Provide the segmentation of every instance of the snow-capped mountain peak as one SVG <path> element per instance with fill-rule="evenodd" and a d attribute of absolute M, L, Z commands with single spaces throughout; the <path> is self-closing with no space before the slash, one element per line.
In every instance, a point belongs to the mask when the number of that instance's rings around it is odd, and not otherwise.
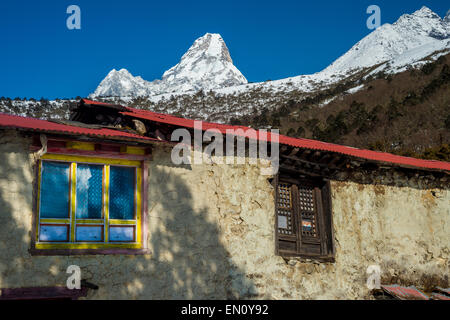
<path fill-rule="evenodd" d="M 204 58 L 210 58 L 217 59 L 233 63 L 227 47 L 220 34 L 216 34 L 206 33 L 205 35 L 197 39 L 189 49 L 183 56 L 179 64 L 190 62 L 194 62 L 196 60 Z"/>
<path fill-rule="evenodd" d="M 450 38 L 450 33 L 446 21 L 427 7 L 424 6 L 419 10 L 411 14 L 407 14 L 400 17 L 394 25 L 399 29 L 398 31 L 410 36 L 418 35 L 425 36 L 440 40 Z"/>
<path fill-rule="evenodd" d="M 139 77 L 135 77 L 125 69 L 117 71 L 113 69 L 100 84 L 91 97 L 104 96 L 144 96 L 174 92 L 181 92 L 213 89 L 239 85 L 247 83 L 246 79 L 238 69 L 234 66 L 228 49 L 222 37 L 218 34 L 206 33 L 205 35 L 197 39 L 189 49 L 182 57 L 179 63 L 165 72 L 161 80 L 156 80 L 152 82 L 146 81 Z"/>
<path fill-rule="evenodd" d="M 356 44 L 346 53 L 329 66 L 325 71 L 336 74 L 344 74 L 355 70 L 373 66 L 393 59 L 414 48 L 420 47 L 424 45 L 428 45 L 432 48 L 441 45 L 446 45 L 442 41 L 450 38 L 450 24 L 448 23 L 427 7 L 423 7 L 412 14 L 404 14 L 393 24 L 386 23 L 371 33 Z"/>
<path fill-rule="evenodd" d="M 125 93 L 133 92 L 136 96 L 142 95 L 146 95 L 148 92 L 147 87 L 149 83 L 141 78 L 140 76 L 134 77 L 129 71 L 125 69 L 121 69 L 117 71 L 116 69 L 112 69 L 108 74 L 101 82 L 95 91 L 91 96 L 121 96 Z"/>
<path fill-rule="evenodd" d="M 448 10 L 446 15 L 444 19 L 444 22 L 448 24 L 450 24 L 450 10 Z"/>
<path fill-rule="evenodd" d="M 161 89 L 162 92 L 172 92 L 204 89 L 205 90 L 216 88 L 233 86 L 247 83 L 246 79 L 241 73 L 233 64 L 228 48 L 220 35 L 216 34 L 206 33 L 205 35 L 197 39 L 181 59 L 179 63 L 164 73 L 162 78 Z"/>
<path fill-rule="evenodd" d="M 422 8 L 418 10 L 411 14 L 410 15 L 418 17 L 432 18 L 436 18 L 440 19 L 440 17 L 434 12 L 429 8 L 425 6 L 422 6 Z M 405 14 L 405 16 L 408 16 L 408 14 Z"/>

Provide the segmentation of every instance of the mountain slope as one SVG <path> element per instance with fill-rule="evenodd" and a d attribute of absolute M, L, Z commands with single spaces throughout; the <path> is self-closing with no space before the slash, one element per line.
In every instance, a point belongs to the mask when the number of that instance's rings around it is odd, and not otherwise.
<path fill-rule="evenodd" d="M 356 44 L 345 54 L 323 71 L 323 72 L 341 74 L 354 70 L 359 70 L 379 64 L 393 59 L 415 48 L 423 46 L 428 46 L 433 47 L 438 50 L 448 47 L 448 41 L 442 41 L 450 38 L 450 24 L 447 22 L 448 16 L 442 19 L 427 7 L 423 7 L 412 14 L 403 15 L 393 24 L 385 24 L 374 31 Z"/>
<path fill-rule="evenodd" d="M 273 126 L 280 128 L 282 133 L 291 136 L 314 139 L 322 141 L 422 158 L 450 161 L 450 53 L 433 62 L 426 64 L 420 69 L 412 69 L 392 75 L 382 75 L 378 78 L 369 79 L 357 90 L 340 91 L 336 90 L 321 92 L 297 102 L 289 101 L 282 105 L 274 112 L 268 112 L 258 115 L 241 118 L 238 124 L 249 125 L 256 127 Z M 330 100 L 324 105 L 321 101 Z"/>

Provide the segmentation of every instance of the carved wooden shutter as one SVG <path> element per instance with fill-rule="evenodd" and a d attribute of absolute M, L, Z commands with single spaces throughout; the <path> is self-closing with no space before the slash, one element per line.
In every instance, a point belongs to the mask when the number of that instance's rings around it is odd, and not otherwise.
<path fill-rule="evenodd" d="M 277 203 L 276 207 L 277 213 L 277 223 L 278 245 L 279 251 L 288 253 L 289 254 L 295 254 L 298 250 L 297 223 L 295 215 L 294 206 L 293 190 L 297 186 L 287 183 L 279 183 L 277 190 Z"/>
<path fill-rule="evenodd" d="M 331 205 L 329 188 L 329 184 L 323 181 L 319 181 L 299 180 L 294 183 L 291 178 L 289 182 L 279 181 L 277 187 L 276 209 L 277 233 L 277 250 L 280 255 L 289 256 L 300 256 L 314 258 L 331 258 L 333 255 Z"/>
<path fill-rule="evenodd" d="M 311 255 L 321 255 L 321 237 L 322 230 L 320 222 L 320 215 L 319 211 L 320 203 L 320 191 L 317 187 L 305 183 L 301 183 L 298 188 L 298 194 L 299 204 L 297 208 L 299 219 L 299 236 L 301 243 L 299 253 L 310 256 Z"/>

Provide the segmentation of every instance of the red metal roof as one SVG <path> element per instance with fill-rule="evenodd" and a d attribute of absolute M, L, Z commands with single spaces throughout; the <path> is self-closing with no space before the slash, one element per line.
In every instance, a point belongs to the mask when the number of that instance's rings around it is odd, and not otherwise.
<path fill-rule="evenodd" d="M 450 297 L 446 295 L 438 293 L 432 293 L 431 295 L 431 299 L 436 300 L 441 300 L 450 301 Z"/>
<path fill-rule="evenodd" d="M 450 163 L 441 161 L 419 159 L 395 155 L 393 154 L 350 147 L 313 140 L 298 138 L 294 138 L 282 135 L 278 135 L 279 143 L 295 147 L 302 148 L 334 152 L 368 160 L 380 161 L 399 165 L 416 167 L 421 168 L 445 170 L 450 171 Z M 182 118 L 150 111 L 131 108 L 127 107 L 129 111 L 120 113 L 128 116 L 140 118 L 162 123 L 190 128 L 194 128 L 194 120 Z M 227 129 L 243 129 L 244 131 L 251 128 L 243 126 L 237 126 L 218 124 L 214 123 L 202 122 L 202 130 L 215 129 L 221 130 L 219 131 L 225 134 Z M 275 134 L 267 134 L 269 142 Z M 267 140 L 262 137 L 258 136 L 259 139 Z"/>
<path fill-rule="evenodd" d="M 101 137 L 120 138 L 137 139 L 147 141 L 159 141 L 155 139 L 126 132 L 105 128 L 97 129 L 85 128 L 57 123 L 49 121 L 26 117 L 12 115 L 0 113 L 0 127 L 26 129 L 33 131 L 55 133 L 61 133 L 79 135 L 84 135 Z"/>
<path fill-rule="evenodd" d="M 95 105 L 99 105 L 109 107 L 113 105 L 114 104 L 107 103 L 96 101 L 91 100 L 87 99 L 82 99 L 80 100 L 86 104 Z"/>
<path fill-rule="evenodd" d="M 450 288 L 443 288 L 438 286 L 438 287 L 435 288 L 436 291 L 440 291 L 439 292 L 450 296 Z"/>
<path fill-rule="evenodd" d="M 430 169 L 450 171 L 450 163 L 441 161 L 427 160 L 405 157 L 387 153 L 361 149 L 318 141 L 298 138 L 294 138 L 282 135 L 278 135 L 278 139 L 280 144 L 288 145 L 294 147 L 333 152 L 351 156 L 367 160 L 379 161 L 398 165 Z M 55 123 L 48 121 L 31 118 L 9 115 L 0 113 L 0 127 L 20 128 L 48 132 L 80 134 L 103 137 L 129 138 L 150 141 L 159 141 L 159 140 L 126 132 L 104 128 L 100 129 L 91 129 Z M 128 116 L 144 119 L 160 123 L 189 128 L 194 128 L 195 120 L 182 118 L 150 111 L 137 109 L 129 107 L 123 107 L 125 111 L 120 112 Z M 236 126 L 205 122 L 201 122 L 203 131 L 210 129 L 216 129 L 223 133 L 229 130 L 243 129 L 245 136 L 245 131 L 251 128 L 243 126 Z M 111 104 L 84 99 L 81 99 L 82 102 L 88 105 L 117 106 Z M 257 138 L 261 140 L 266 140 L 271 141 L 276 135 L 269 132 L 266 137 L 257 130 Z"/>
<path fill-rule="evenodd" d="M 387 285 L 382 285 L 381 288 L 386 292 L 399 299 L 404 300 L 429 300 L 429 297 L 413 286 L 408 287 L 404 287 L 397 285 L 385 286 Z"/>

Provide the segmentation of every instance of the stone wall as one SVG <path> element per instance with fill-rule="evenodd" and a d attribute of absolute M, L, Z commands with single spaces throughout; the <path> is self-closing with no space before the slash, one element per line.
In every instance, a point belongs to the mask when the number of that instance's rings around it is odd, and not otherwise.
<path fill-rule="evenodd" d="M 260 175 L 260 165 L 208 165 L 176 166 L 170 163 L 170 149 L 162 146 L 155 148 L 149 171 L 148 217 L 149 229 L 148 245 L 153 254 L 141 256 L 30 256 L 28 252 L 31 231 L 34 158 L 27 152 L 30 140 L 11 131 L 0 135 L 0 288 L 64 285 L 68 276 L 65 269 L 72 264 L 81 266 L 83 278 L 99 286 L 99 290 L 89 292 L 89 299 L 225 299 L 242 298 L 291 299 L 361 299 L 370 297 L 366 284 L 366 268 L 374 263 L 381 267 L 383 282 L 407 284 L 428 287 L 435 285 L 448 286 L 449 252 L 450 195 L 448 190 L 423 190 L 412 187 L 397 187 L 332 181 L 333 214 L 336 252 L 336 263 L 319 263 L 298 259 L 287 260 L 275 255 L 274 222 L 274 191 L 266 176 Z"/>

